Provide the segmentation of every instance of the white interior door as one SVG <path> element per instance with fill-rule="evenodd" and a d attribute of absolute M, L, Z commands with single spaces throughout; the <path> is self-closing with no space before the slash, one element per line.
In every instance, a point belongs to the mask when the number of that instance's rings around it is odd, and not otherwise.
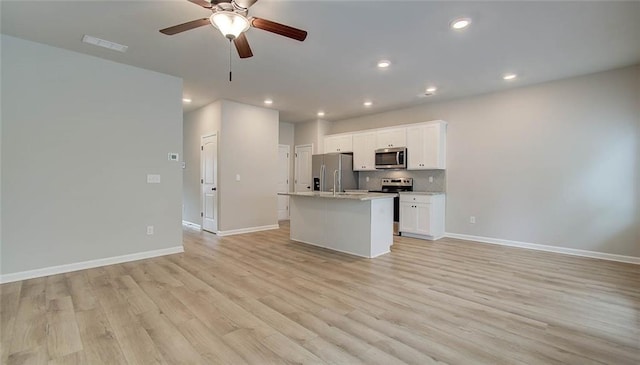
<path fill-rule="evenodd" d="M 295 146 L 295 167 L 294 171 L 295 177 L 295 191 L 297 192 L 312 191 L 312 174 L 311 170 L 312 166 L 312 145 L 301 145 L 299 146 Z"/>
<path fill-rule="evenodd" d="M 278 154 L 278 177 L 277 192 L 289 192 L 289 177 L 290 155 L 290 145 L 279 145 Z M 287 196 L 278 195 L 278 220 L 285 220 L 289 219 L 289 197 Z"/>
<path fill-rule="evenodd" d="M 202 201 L 203 205 L 202 212 L 202 229 L 208 231 L 215 233 L 218 229 L 217 206 L 217 136 L 216 134 L 202 137 L 201 152 L 201 171 Z"/>

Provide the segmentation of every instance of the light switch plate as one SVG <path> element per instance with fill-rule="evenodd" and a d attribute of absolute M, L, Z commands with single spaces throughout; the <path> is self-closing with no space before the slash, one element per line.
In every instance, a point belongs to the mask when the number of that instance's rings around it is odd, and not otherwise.
<path fill-rule="evenodd" d="M 171 161 L 178 161 L 179 159 L 179 154 L 177 153 L 168 153 L 168 160 Z"/>
<path fill-rule="evenodd" d="M 236 174 L 236 181 L 240 181 L 240 175 L 238 174 Z"/>
<path fill-rule="evenodd" d="M 160 183 L 161 181 L 160 175 L 156 174 L 147 174 L 147 183 Z"/>

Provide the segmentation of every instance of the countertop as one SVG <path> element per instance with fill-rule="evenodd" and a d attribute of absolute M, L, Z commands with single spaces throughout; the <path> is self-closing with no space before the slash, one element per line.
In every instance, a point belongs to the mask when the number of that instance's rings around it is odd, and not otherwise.
<path fill-rule="evenodd" d="M 335 195 L 331 192 L 285 192 L 283 193 L 278 193 L 278 195 L 296 196 L 300 196 L 318 198 L 341 199 L 351 200 L 364 201 L 379 199 L 384 199 L 393 198 L 397 196 L 397 194 L 381 193 L 360 193 L 356 194 L 348 193 L 338 193 Z"/>
<path fill-rule="evenodd" d="M 426 192 L 413 191 L 409 192 L 401 192 L 398 194 L 416 195 L 442 195 L 446 193 L 442 192 Z"/>

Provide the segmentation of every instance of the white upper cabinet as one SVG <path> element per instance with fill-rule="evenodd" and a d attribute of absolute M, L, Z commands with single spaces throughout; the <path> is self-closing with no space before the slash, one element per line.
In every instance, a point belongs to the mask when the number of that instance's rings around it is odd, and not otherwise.
<path fill-rule="evenodd" d="M 376 136 L 376 132 L 367 132 L 363 133 L 357 133 L 353 135 L 353 169 L 356 171 L 370 171 L 375 170 L 375 162 Z"/>
<path fill-rule="evenodd" d="M 446 153 L 446 123 L 441 121 L 425 124 L 407 127 L 407 169 L 412 170 L 445 169 Z"/>
<path fill-rule="evenodd" d="M 446 134 L 447 122 L 439 120 L 428 122 L 404 125 L 388 128 L 374 129 L 350 133 L 324 136 L 324 153 L 348 153 L 353 152 L 353 171 L 375 171 L 375 149 L 407 147 L 407 170 L 422 170 L 445 169 L 446 157 Z"/>
<path fill-rule="evenodd" d="M 336 135 L 326 136 L 324 139 L 324 153 L 349 152 L 353 152 L 352 137 L 351 133 L 344 135 Z"/>
<path fill-rule="evenodd" d="M 406 147 L 406 127 L 399 128 L 385 129 L 377 131 L 377 138 L 376 147 L 377 149 L 397 147 Z"/>

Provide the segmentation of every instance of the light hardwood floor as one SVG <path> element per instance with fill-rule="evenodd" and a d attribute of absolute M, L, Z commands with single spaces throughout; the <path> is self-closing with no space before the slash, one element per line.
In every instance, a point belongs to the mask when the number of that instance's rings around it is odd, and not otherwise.
<path fill-rule="evenodd" d="M 373 260 L 357 258 L 289 241 L 287 224 L 278 230 L 221 238 L 185 227 L 184 232 L 185 253 L 1 285 L 1 364 L 213 364 L 324 363 L 347 364 L 437 364 L 640 364 L 640 266 L 448 239 L 433 242 L 397 237 L 391 253 Z"/>

